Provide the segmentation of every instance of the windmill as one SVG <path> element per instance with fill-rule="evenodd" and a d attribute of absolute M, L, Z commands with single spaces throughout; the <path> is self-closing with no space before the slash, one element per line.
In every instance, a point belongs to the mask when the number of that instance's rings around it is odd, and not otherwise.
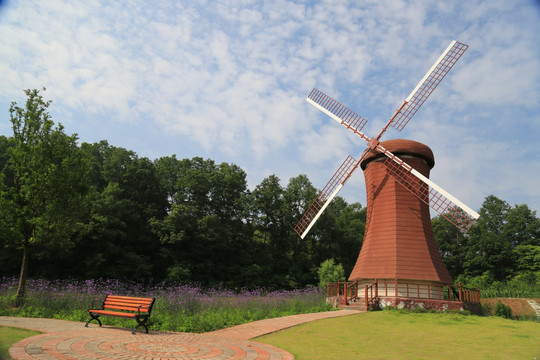
<path fill-rule="evenodd" d="M 367 204 L 366 228 L 363 245 L 349 280 L 354 282 L 355 290 L 352 298 L 365 297 L 367 307 L 368 287 L 375 287 L 377 299 L 383 290 L 387 298 L 380 298 L 388 305 L 398 306 L 399 301 L 410 306 L 421 297 L 421 306 L 425 306 L 425 299 L 443 301 L 442 289 L 452 285 L 453 281 L 440 256 L 431 226 L 429 208 L 433 209 L 459 228 L 463 232 L 467 232 L 479 217 L 477 213 L 429 179 L 429 171 L 434 165 L 433 152 L 425 145 L 409 140 L 393 140 L 381 142 L 381 138 L 390 126 L 402 130 L 466 50 L 469 46 L 453 40 L 377 135 L 370 138 L 361 132 L 367 120 L 317 89 L 313 89 L 306 100 L 367 142 L 367 146 L 358 159 L 348 156 L 313 202 L 295 227 L 295 231 L 303 239 L 352 174 L 359 166 L 363 169 L 366 180 Z M 434 308 L 450 305 L 432 304 Z M 416 289 L 413 295 L 409 287 Z M 346 305 L 348 296 L 344 296 Z M 346 287 L 343 294 L 348 294 Z"/>
<path fill-rule="evenodd" d="M 368 120 L 316 89 L 313 89 L 306 100 L 311 104 L 322 111 L 366 141 L 368 146 L 357 161 L 353 156 L 348 156 L 327 184 L 321 191 L 295 227 L 295 231 L 303 239 L 329 204 L 342 188 L 346 182 L 364 159 L 373 151 L 378 151 L 388 157 L 384 162 L 389 174 L 393 176 L 397 181 L 465 233 L 479 219 L 479 214 L 433 182 L 381 145 L 380 140 L 390 125 L 399 131 L 403 129 L 467 49 L 468 45 L 453 40 L 381 130 L 377 136 L 371 138 L 360 132 Z"/>

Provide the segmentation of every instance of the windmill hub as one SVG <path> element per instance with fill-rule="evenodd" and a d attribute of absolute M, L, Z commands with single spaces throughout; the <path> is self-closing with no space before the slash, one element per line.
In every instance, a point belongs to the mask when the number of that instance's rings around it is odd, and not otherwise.
<path fill-rule="evenodd" d="M 368 147 L 371 149 L 376 149 L 379 144 L 379 141 L 377 139 L 373 138 L 369 141 L 368 142 Z"/>

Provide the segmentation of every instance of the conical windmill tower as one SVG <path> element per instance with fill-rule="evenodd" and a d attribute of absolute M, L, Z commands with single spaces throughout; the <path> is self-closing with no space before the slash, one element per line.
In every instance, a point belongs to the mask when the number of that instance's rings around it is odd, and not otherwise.
<path fill-rule="evenodd" d="M 434 238 L 429 211 L 430 207 L 454 224 L 464 233 L 478 220 L 478 214 L 429 179 L 429 173 L 434 164 L 433 154 L 427 145 L 408 140 L 379 141 L 390 125 L 400 132 L 468 48 L 465 44 L 453 41 L 435 63 L 382 129 L 377 136 L 370 138 L 361 132 L 367 120 L 333 99 L 314 88 L 306 100 L 365 140 L 368 146 L 358 160 L 348 156 L 308 209 L 294 229 L 303 239 L 328 205 L 341 189 L 352 174 L 359 166 L 364 170 L 367 196 L 367 218 L 363 246 L 349 280 L 356 282 L 353 296 L 368 299 L 368 295 L 373 297 L 373 291 L 389 305 L 397 305 L 402 300 L 411 303 L 411 299 L 421 299 L 423 307 L 425 300 L 440 299 L 445 297 L 441 290 L 445 286 L 452 285 L 453 281 L 443 262 Z"/>

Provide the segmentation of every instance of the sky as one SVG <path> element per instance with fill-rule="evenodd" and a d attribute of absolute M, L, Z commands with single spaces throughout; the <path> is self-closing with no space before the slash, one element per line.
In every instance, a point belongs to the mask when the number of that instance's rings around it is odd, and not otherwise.
<path fill-rule="evenodd" d="M 42 95 L 52 102 L 49 111 L 54 121 L 63 125 L 67 134 L 77 133 L 81 142 L 108 141 L 110 145 L 134 151 L 138 156 L 153 159 L 174 155 L 181 159 L 197 156 L 238 165 L 246 172 L 250 190 L 268 176 L 277 175 L 285 187 L 291 178 L 304 174 L 321 190 L 348 154 L 357 158 L 366 147 L 363 140 L 305 101 L 312 88 L 317 88 L 369 120 L 363 131 L 374 137 L 453 39 L 470 45 L 467 51 L 401 133 L 391 127 L 382 140 L 401 138 L 419 141 L 432 148 L 436 160 L 430 179 L 477 211 L 487 195 L 494 195 L 512 205 L 525 204 L 538 213 L 540 206 L 540 7 L 539 0 L 436 1 L 422 0 L 309 1 L 287 0 L 152 0 L 92 0 L 0 0 L 0 135 L 12 136 L 8 110 L 12 100 L 24 106 L 24 89 L 47 89 Z M 355 172 L 339 195 L 351 202 L 366 204 L 364 176 L 360 170 Z"/>

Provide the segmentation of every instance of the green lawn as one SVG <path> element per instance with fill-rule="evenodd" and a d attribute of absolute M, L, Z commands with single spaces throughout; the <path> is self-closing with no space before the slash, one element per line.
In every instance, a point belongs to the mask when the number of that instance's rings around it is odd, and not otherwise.
<path fill-rule="evenodd" d="M 0 326 L 0 359 L 10 359 L 9 354 L 9 347 L 13 344 L 27 337 L 39 334 L 39 332 L 25 329 L 10 327 Z"/>
<path fill-rule="evenodd" d="M 409 313 L 398 311 L 377 311 L 337 318 L 327 319 L 305 324 L 257 338 L 256 341 L 273 345 L 288 351 L 294 355 L 296 360 L 319 360 L 401 359 L 531 359 L 540 359 L 540 323 L 535 322 L 508 320 L 497 317 L 466 316 L 454 313 Z"/>

